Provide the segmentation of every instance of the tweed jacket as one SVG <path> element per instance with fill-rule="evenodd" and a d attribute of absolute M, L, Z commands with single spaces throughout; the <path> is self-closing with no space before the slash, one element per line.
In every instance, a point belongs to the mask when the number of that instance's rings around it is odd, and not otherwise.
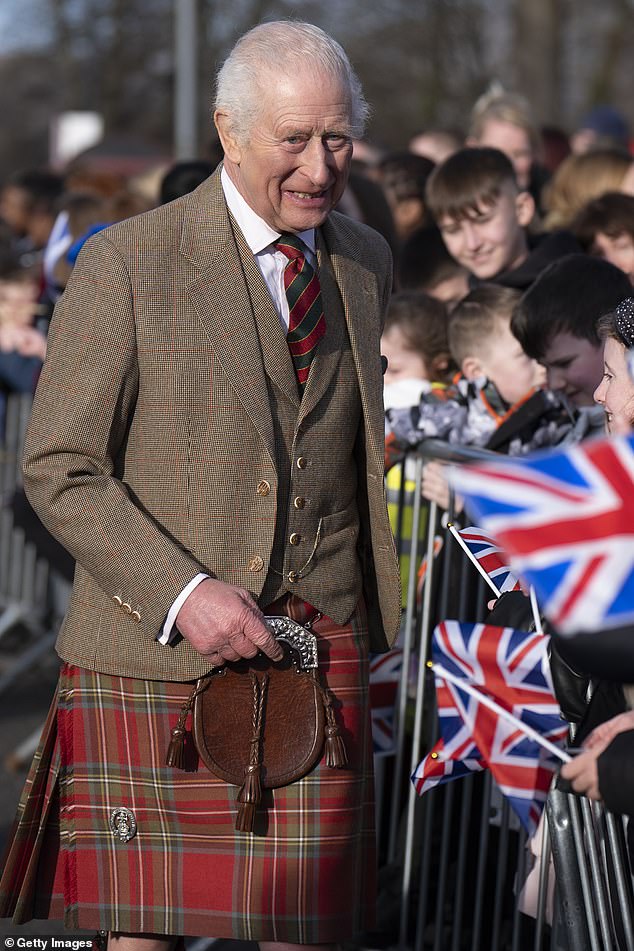
<path fill-rule="evenodd" d="M 103 672 L 165 680 L 191 680 L 207 671 L 209 663 L 183 640 L 170 647 L 156 642 L 169 608 L 185 585 L 200 571 L 249 589 L 257 599 L 262 591 L 272 554 L 278 481 L 265 370 L 255 317 L 258 307 L 272 305 L 254 260 L 245 269 L 217 172 L 190 195 L 99 233 L 84 248 L 52 322 L 47 359 L 39 382 L 26 441 L 23 471 L 27 495 L 43 522 L 77 560 L 72 599 L 58 639 L 58 652 L 66 661 Z M 344 314 L 361 398 L 362 424 L 357 441 L 358 499 L 361 527 L 358 547 L 374 651 L 388 648 L 397 634 L 400 612 L 400 590 L 394 546 L 386 512 L 383 485 L 383 410 L 379 343 L 382 317 L 390 289 L 390 253 L 378 234 L 334 212 L 318 233 L 318 265 L 321 276 L 325 313 L 336 307 Z M 317 359 L 299 409 L 298 426 L 319 404 L 333 369 Z"/>

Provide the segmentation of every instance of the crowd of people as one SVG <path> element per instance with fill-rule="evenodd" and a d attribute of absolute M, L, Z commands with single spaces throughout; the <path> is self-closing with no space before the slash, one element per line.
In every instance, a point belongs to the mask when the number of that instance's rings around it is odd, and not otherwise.
<path fill-rule="evenodd" d="M 113 731 L 130 715 L 132 688 L 115 687 L 114 677 L 152 685 L 152 709 L 189 709 L 182 685 L 202 674 L 204 665 L 253 657 L 256 644 L 274 660 L 279 654 L 250 595 L 259 580 L 260 606 L 273 604 L 319 625 L 341 670 L 363 658 L 363 638 L 383 650 L 393 642 L 401 595 L 379 511 L 374 428 L 382 393 L 371 316 L 364 325 L 350 301 L 361 292 L 363 267 L 372 275 L 362 306 L 387 313 L 381 343 L 384 356 L 385 470 L 428 436 L 517 455 L 603 433 L 628 431 L 634 390 L 627 355 L 634 341 L 634 168 L 626 122 L 606 105 L 592 110 L 569 137 L 558 129 L 540 129 L 525 98 L 495 88 L 475 103 L 466 132 L 423 130 L 401 151 L 382 150 L 359 137 L 364 103 L 344 57 L 314 28 L 269 25 L 237 47 L 220 79 L 215 116 L 225 167 L 212 178 L 216 162 L 191 161 L 166 170 L 156 194 L 141 193 L 134 182 L 78 164 L 66 172 L 18 171 L 0 189 L 0 381 L 4 394 L 34 390 L 47 354 L 47 332 L 55 304 L 54 345 L 39 388 L 24 472 L 41 516 L 79 562 L 75 591 L 61 641 L 60 714 L 97 731 L 85 708 L 65 708 L 69 696 L 116 695 Z M 269 852 L 262 850 L 249 886 L 259 891 L 244 914 L 255 930 L 231 925 L 232 896 L 220 896 L 212 926 L 221 934 L 278 943 L 331 943 L 342 929 L 359 928 L 374 885 L 358 868 L 371 865 L 367 758 L 357 749 L 356 790 L 301 786 L 303 797 L 344 796 L 351 826 L 309 831 L 318 848 L 364 835 L 360 850 L 350 852 L 350 892 L 324 899 L 319 854 L 310 886 L 324 900 L 321 911 L 290 912 L 273 928 L 264 887 Z M 280 330 L 264 286 L 290 331 L 297 302 L 288 297 L 282 244 L 287 258 L 299 253 L 314 306 L 310 338 L 327 340 L 322 352 L 337 363 L 337 384 L 294 368 L 275 354 Z M 267 134 L 244 137 L 244 125 L 254 121 L 230 93 L 244 52 L 266 77 L 300 130 L 290 129 L 277 160 L 295 189 L 277 191 L 283 172 L 268 170 Z M 95 887 L 71 924 L 98 924 L 139 946 L 141 932 L 163 936 L 150 947 L 169 947 L 168 937 L 203 929 L 204 909 L 186 907 L 170 921 L 131 912 L 118 918 L 122 896 L 119 884 Z M 613 726 L 599 726 L 569 772 L 576 789 L 600 796 L 596 762 L 620 733 L 633 727 L 626 689 Z M 223 324 L 247 307 L 255 313 L 266 381 Z M 353 748 L 368 698 L 352 667 L 340 674 Z M 246 627 L 239 641 L 224 622 L 205 634 L 200 618 L 224 599 Z M 568 656 L 555 661 L 569 669 L 584 696 L 611 675 Z M 446 508 L 450 496 L 442 465 L 430 462 L 424 470 L 423 495 Z M 226 841 L 195 861 L 221 863 L 229 880 L 241 862 Z M 125 843 L 137 834 L 129 797 L 111 832 Z M 292 792 L 278 797 L 280 829 L 289 829 L 299 805 Z M 302 879 L 305 856 L 284 838 L 285 866 Z M 298 70 L 278 78 L 269 43 L 278 44 Z M 291 535 L 267 507 L 278 479 Z M 215 786 L 215 823 L 224 823 L 234 800 Z M 297 58 L 312 42 L 329 52 L 306 68 Z M 284 124 L 268 91 L 261 123 Z M 215 256 L 232 235 L 230 264 L 219 265 Z M 301 166 L 316 139 L 327 155 Z M 348 333 L 337 324 L 341 300 L 350 311 Z M 270 536 L 270 558 L 252 524 Z M 55 888 L 66 875 L 55 852 Z M 317 106 L 312 104 L 315 70 L 321 82 Z M 296 253 L 292 237 L 313 234 Z M 241 400 L 235 398 L 231 369 L 241 382 Z M 153 722 L 147 743 L 153 750 L 159 726 Z M 139 629 L 145 635 L 147 658 L 138 651 Z M 190 790 L 174 780 L 185 807 Z M 330 126 L 333 114 L 351 134 Z M 357 607 L 362 589 L 369 614 Z M 312 283 L 317 262 L 322 290 Z"/>

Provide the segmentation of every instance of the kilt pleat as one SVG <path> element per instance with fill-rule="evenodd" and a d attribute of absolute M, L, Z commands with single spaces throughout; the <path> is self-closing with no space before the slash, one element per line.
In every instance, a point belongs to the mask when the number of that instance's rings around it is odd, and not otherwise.
<path fill-rule="evenodd" d="M 20 924 L 34 917 L 63 917 L 66 927 L 303 943 L 337 943 L 373 925 L 375 901 L 375 839 L 371 740 L 367 690 L 367 628 L 362 607 L 345 627 L 323 617 L 313 627 L 318 637 L 320 667 L 335 698 L 335 708 L 350 760 L 348 769 L 329 769 L 323 761 L 303 780 L 276 790 L 265 790 L 253 835 L 234 831 L 237 790 L 209 773 L 193 756 L 186 772 L 164 766 L 171 732 L 192 684 L 146 681 L 101 674 L 67 665 L 62 669 L 58 691 L 22 797 L 0 887 L 0 913 Z M 119 807 L 129 811 L 136 822 L 136 834 L 125 842 L 110 829 L 111 812 Z"/>

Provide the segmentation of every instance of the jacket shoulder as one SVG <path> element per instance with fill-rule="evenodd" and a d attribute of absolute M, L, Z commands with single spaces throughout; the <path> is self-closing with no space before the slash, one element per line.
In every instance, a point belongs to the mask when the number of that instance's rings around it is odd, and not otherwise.
<path fill-rule="evenodd" d="M 337 244 L 346 248 L 349 253 L 358 249 L 358 253 L 352 255 L 362 260 L 369 253 L 374 258 L 387 261 L 391 265 L 392 255 L 389 245 L 383 236 L 373 228 L 340 212 L 332 211 L 328 219 L 329 229 Z"/>

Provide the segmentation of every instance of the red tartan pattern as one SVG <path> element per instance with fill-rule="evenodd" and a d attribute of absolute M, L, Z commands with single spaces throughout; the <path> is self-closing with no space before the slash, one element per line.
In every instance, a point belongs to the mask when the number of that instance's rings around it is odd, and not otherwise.
<path fill-rule="evenodd" d="M 375 854 L 371 740 L 367 698 L 366 618 L 359 612 L 343 629 L 324 617 L 316 623 L 321 667 L 336 698 L 336 707 L 352 769 L 334 770 L 321 764 L 298 784 L 268 792 L 255 834 L 235 833 L 236 789 L 215 778 L 204 767 L 188 773 L 163 766 L 170 733 L 191 685 L 137 680 L 95 673 L 67 665 L 62 671 L 57 699 L 24 792 L 0 888 L 0 914 L 22 924 L 34 917 L 63 918 L 67 927 L 308 943 L 333 943 L 373 924 L 375 898 Z M 127 844 L 116 840 L 108 825 L 111 809 L 122 805 L 133 811 L 139 828 Z"/>

